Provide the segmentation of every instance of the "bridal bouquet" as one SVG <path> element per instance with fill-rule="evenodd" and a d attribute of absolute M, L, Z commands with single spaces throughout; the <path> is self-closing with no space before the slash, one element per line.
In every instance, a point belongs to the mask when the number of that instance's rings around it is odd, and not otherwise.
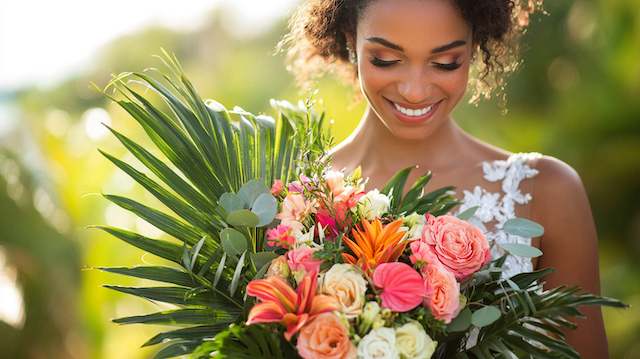
<path fill-rule="evenodd" d="M 448 213 L 460 204 L 447 187 L 424 193 L 431 176 L 427 171 L 405 191 L 411 167 L 398 172 L 382 189 L 364 190 L 365 181 L 357 170 L 352 173 L 332 170 L 327 152 L 332 140 L 323 126 L 324 114 L 316 114 L 310 102 L 295 104 L 271 100 L 277 116 L 255 115 L 236 107 L 232 111 L 211 100 L 203 101 L 183 73 L 175 57 L 165 54 L 162 58 L 169 72 L 153 70 L 119 75 L 102 91 L 136 120 L 165 159 L 116 130 L 110 129 L 123 146 L 144 166 L 146 172 L 107 153 L 102 153 L 162 203 L 163 209 L 149 207 L 132 199 L 106 193 L 105 198 L 165 232 L 160 239 L 109 226 L 95 226 L 122 240 L 164 260 L 164 265 L 99 268 L 105 271 L 165 283 L 161 286 L 141 287 L 106 286 L 117 291 L 173 305 L 173 309 L 113 320 L 121 324 L 158 324 L 178 327 L 150 338 L 143 346 L 162 345 L 155 357 L 164 358 L 190 354 L 192 358 L 403 358 L 579 357 L 565 341 L 563 330 L 576 327 L 570 318 L 580 316 L 579 305 L 625 306 L 619 301 L 580 292 L 579 288 L 560 287 L 542 290 L 543 280 L 550 268 L 505 278 L 500 271 L 507 255 L 538 256 L 541 251 L 522 244 L 502 245 L 503 256 L 491 259 L 490 244 L 480 230 L 465 220 L 474 215 L 474 207 L 454 217 Z M 519 217 L 504 224 L 505 232 L 528 237 L 542 236 L 543 227 Z"/>

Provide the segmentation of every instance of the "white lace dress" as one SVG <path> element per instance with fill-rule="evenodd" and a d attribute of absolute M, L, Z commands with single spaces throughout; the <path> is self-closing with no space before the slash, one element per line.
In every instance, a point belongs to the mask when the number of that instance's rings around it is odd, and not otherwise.
<path fill-rule="evenodd" d="M 502 228 L 506 221 L 515 217 L 516 206 L 527 204 L 532 198 L 531 194 L 522 192 L 519 185 L 523 180 L 534 177 L 539 171 L 529 166 L 528 162 L 539 158 L 543 155 L 536 153 L 517 153 L 512 155 L 506 160 L 498 160 L 490 162 L 484 162 L 482 166 L 485 179 L 490 182 L 496 182 L 501 181 L 501 192 L 490 192 L 478 184 L 472 191 L 464 191 L 464 203 L 455 214 L 458 214 L 472 207 L 479 206 L 474 215 L 469 221 L 481 228 L 489 241 L 492 249 L 492 258 L 499 258 L 504 252 L 499 245 L 503 243 L 519 243 L 531 245 L 531 239 L 505 233 Z M 503 277 L 510 277 L 521 272 L 532 271 L 532 263 L 529 258 L 514 256 L 508 256 L 503 267 Z"/>

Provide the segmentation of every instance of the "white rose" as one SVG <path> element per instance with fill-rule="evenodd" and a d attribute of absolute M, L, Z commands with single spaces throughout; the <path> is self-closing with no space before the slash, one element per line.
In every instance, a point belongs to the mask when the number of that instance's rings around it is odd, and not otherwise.
<path fill-rule="evenodd" d="M 383 328 L 374 329 L 361 340 L 357 348 L 357 359 L 400 359 L 399 354 L 396 348 L 396 340 L 395 331 L 391 328 L 381 327 Z"/>
<path fill-rule="evenodd" d="M 386 195 L 381 193 L 376 189 L 375 189 L 368 192 L 358 200 L 361 205 L 362 215 L 368 220 L 372 220 L 378 217 L 387 212 L 390 206 L 390 199 Z"/>
<path fill-rule="evenodd" d="M 396 347 L 400 354 L 402 359 L 430 359 L 436 348 L 437 343 L 428 336 L 421 325 L 417 322 L 410 322 L 395 330 L 396 340 Z"/>
<path fill-rule="evenodd" d="M 321 285 L 321 292 L 334 298 L 338 301 L 340 307 L 339 311 L 343 313 L 346 318 L 352 319 L 356 317 L 360 314 L 365 303 L 365 294 L 367 287 L 367 282 L 363 277 L 356 267 L 350 264 L 335 264 L 324 274 Z"/>

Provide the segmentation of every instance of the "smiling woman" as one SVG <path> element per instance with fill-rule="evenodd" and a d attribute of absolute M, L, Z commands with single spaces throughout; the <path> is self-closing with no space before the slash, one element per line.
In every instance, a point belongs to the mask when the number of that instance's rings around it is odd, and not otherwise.
<path fill-rule="evenodd" d="M 541 2 L 526 0 L 363 0 L 359 1 L 311 0 L 301 6 L 290 22 L 290 32 L 279 45 L 281 49 L 287 48 L 290 67 L 301 85 L 309 85 L 315 77 L 327 71 L 339 72 L 360 89 L 368 104 L 358 126 L 349 137 L 330 151 L 334 168 L 350 172 L 359 167 L 369 189 L 381 188 L 385 180 L 402 168 L 414 166 L 433 172 L 431 184 L 436 189 L 452 183 L 460 191 L 455 194 L 464 203 L 458 214 L 474 206 L 477 210 L 471 221 L 481 227 L 492 242 L 492 256 L 499 257 L 511 246 L 534 245 L 545 254 L 533 259 L 516 256 L 505 263 L 504 277 L 547 267 L 556 268 L 545 284 L 545 288 L 576 284 L 591 293 L 599 293 L 599 275 L 596 233 L 589 203 L 579 176 L 571 167 L 557 159 L 536 153 L 514 154 L 483 142 L 462 130 L 452 118 L 452 113 L 470 86 L 472 102 L 503 89 L 506 75 L 517 67 L 518 41 L 528 23 L 529 15 L 541 9 Z M 587 307 L 584 311 L 589 319 L 567 334 L 567 340 L 585 358 L 607 358 L 607 343 L 600 309 Z M 545 235 L 532 238 L 508 235 L 504 224 L 515 217 L 531 218 L 545 227 Z M 419 173 L 409 176 L 409 183 L 415 181 Z M 473 347 L 475 338 L 470 337 L 468 345 Z"/>

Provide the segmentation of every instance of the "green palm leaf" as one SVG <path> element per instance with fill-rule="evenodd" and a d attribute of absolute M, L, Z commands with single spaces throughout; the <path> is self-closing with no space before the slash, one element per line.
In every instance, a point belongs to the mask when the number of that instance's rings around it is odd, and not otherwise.
<path fill-rule="evenodd" d="M 271 257 L 262 250 L 265 228 L 274 217 L 271 195 L 254 196 L 236 212 L 228 213 L 220 203 L 220 198 L 233 198 L 249 181 L 258 181 L 267 190 L 276 178 L 286 182 L 307 171 L 305 164 L 318 164 L 331 141 L 323 127 L 324 115 L 312 112 L 309 102 L 295 106 L 285 101 L 271 101 L 277 116 L 255 115 L 236 107 L 230 111 L 214 100 L 203 100 L 184 74 L 176 58 L 164 52 L 160 59 L 166 65 L 166 71 L 150 70 L 117 75 L 101 92 L 126 111 L 142 128 L 155 147 L 151 149 L 113 128 L 108 128 L 119 141 L 144 167 L 136 167 L 104 151 L 100 152 L 164 205 L 166 209 L 153 208 L 136 200 L 115 194 L 103 194 L 106 199 L 156 227 L 164 233 L 163 238 L 153 239 L 127 230 L 106 226 L 94 226 L 136 247 L 174 263 L 178 266 L 156 266 L 99 268 L 108 272 L 164 283 L 169 287 L 139 287 L 105 286 L 111 289 L 149 300 L 173 304 L 179 307 L 174 310 L 116 319 L 119 324 L 171 324 L 192 326 L 158 334 L 144 344 L 149 345 L 168 343 L 156 355 L 163 358 L 189 353 L 232 323 L 240 323 L 244 318 L 245 285 L 265 267 L 263 262 Z M 245 256 L 225 252 L 236 247 L 222 246 L 221 232 L 236 234 L 236 241 L 247 242 Z M 253 226 L 256 217 L 260 226 Z"/>

